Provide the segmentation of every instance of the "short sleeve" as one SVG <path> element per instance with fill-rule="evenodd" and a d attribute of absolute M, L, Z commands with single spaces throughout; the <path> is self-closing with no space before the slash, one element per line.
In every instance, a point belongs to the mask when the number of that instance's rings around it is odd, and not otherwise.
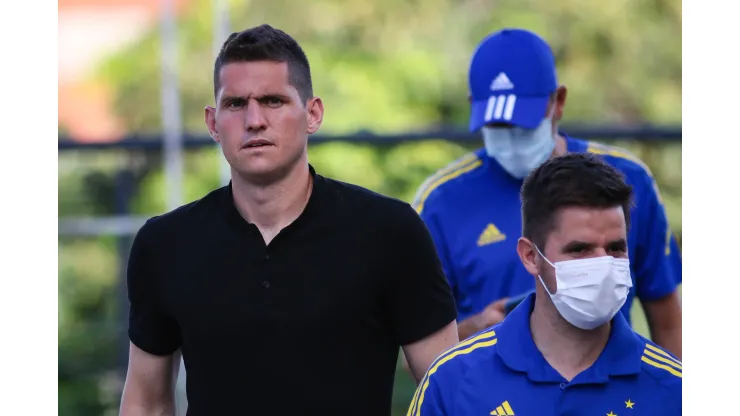
<path fill-rule="evenodd" d="M 453 416 L 445 408 L 445 402 L 443 399 L 443 394 L 437 382 L 439 378 L 431 377 L 427 374 L 422 381 L 422 383 L 418 386 L 406 416 Z"/>
<path fill-rule="evenodd" d="M 432 364 L 419 384 L 411 402 L 407 415 L 420 416 L 459 416 L 460 404 L 463 394 L 461 394 L 461 382 L 468 367 L 459 363 L 456 359 L 454 351 L 460 351 L 459 345 L 442 353 Z M 463 359 L 463 355 L 458 359 Z"/>
<path fill-rule="evenodd" d="M 154 247 L 151 219 L 138 232 L 134 239 L 128 260 L 127 275 L 127 284 L 130 307 L 129 314 L 129 337 L 132 343 L 142 350 L 154 355 L 168 355 L 173 353 L 181 346 L 181 341 L 179 329 L 174 319 L 165 312 L 163 306 L 160 302 L 158 266 L 156 262 L 157 256 Z"/>
<path fill-rule="evenodd" d="M 436 332 L 456 319 L 455 302 L 429 231 L 417 213 L 406 203 L 392 221 L 394 225 L 387 250 L 392 259 L 389 272 L 390 287 L 386 298 L 389 310 L 392 329 L 400 346 L 416 342 Z"/>
<path fill-rule="evenodd" d="M 656 300 L 664 297 L 674 292 L 682 279 L 682 261 L 675 238 L 672 234 L 657 186 L 654 180 L 646 171 L 635 184 L 637 189 L 636 210 L 639 223 L 635 223 L 632 227 L 638 227 L 638 234 L 635 264 L 636 293 L 638 298 L 644 301 Z"/>

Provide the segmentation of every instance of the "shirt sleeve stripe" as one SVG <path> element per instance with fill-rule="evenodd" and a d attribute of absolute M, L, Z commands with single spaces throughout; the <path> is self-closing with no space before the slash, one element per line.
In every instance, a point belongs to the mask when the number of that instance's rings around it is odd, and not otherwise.
<path fill-rule="evenodd" d="M 635 163 L 643 168 L 643 169 L 651 180 L 654 191 L 660 204 L 663 205 L 662 196 L 650 168 L 639 158 L 626 150 L 593 142 L 589 142 L 588 145 L 587 152 L 599 155 L 606 155 L 630 161 Z"/>
<path fill-rule="evenodd" d="M 493 339 L 475 343 L 463 349 L 458 348 L 443 357 L 440 357 L 436 363 L 432 365 L 418 390 L 419 395 L 415 399 L 419 403 L 414 403 L 415 411 L 415 416 L 421 416 L 421 409 L 424 400 L 426 389 L 428 388 L 430 378 L 438 369 L 442 365 L 458 356 L 468 354 L 479 348 L 494 346 L 497 342 L 497 338 L 492 338 Z M 488 334 L 481 334 L 478 338 L 480 340 L 491 337 L 496 334 L 492 332 Z M 470 339 L 474 340 L 475 338 Z"/>
<path fill-rule="evenodd" d="M 429 184 L 433 182 L 440 177 L 445 175 L 451 172 L 460 167 L 478 159 L 478 157 L 473 153 L 469 153 L 450 163 L 436 172 L 426 180 L 424 186 L 422 186 L 422 189 Z"/>
<path fill-rule="evenodd" d="M 593 142 L 588 142 L 587 152 L 595 154 L 606 155 L 632 161 L 642 167 L 651 178 L 653 177 L 652 173 L 648 166 L 640 159 L 635 155 L 624 149 Z"/>
<path fill-rule="evenodd" d="M 593 142 L 588 142 L 587 152 L 599 155 L 606 155 L 631 161 L 642 167 L 650 179 L 651 179 L 653 190 L 660 205 L 664 205 L 662 195 L 649 167 L 640 159 L 626 150 Z M 666 255 L 670 255 L 671 231 L 670 226 L 667 227 L 666 247 L 665 249 Z"/>
<path fill-rule="evenodd" d="M 646 348 L 651 350 L 656 353 L 661 355 L 677 364 L 679 368 L 681 367 L 682 363 L 667 352 L 664 350 L 651 344 L 646 344 Z"/>
<path fill-rule="evenodd" d="M 407 416 L 411 416 L 416 412 L 418 403 L 417 402 L 422 391 L 422 388 L 425 384 L 428 385 L 428 378 L 431 374 L 431 369 L 436 367 L 444 359 L 455 352 L 460 350 L 472 344 L 490 339 L 495 336 L 495 332 L 491 329 L 489 329 L 462 342 L 461 342 L 445 351 L 436 358 L 430 366 L 430 368 L 425 375 L 419 384 L 412 399 L 411 404 L 407 413 Z"/>
<path fill-rule="evenodd" d="M 459 168 L 477 160 L 477 155 L 470 153 L 454 161 L 436 172 L 425 180 L 419 188 L 416 195 L 415 194 L 414 202 L 418 202 L 421 195 L 425 193 L 431 184 L 435 183 L 440 178 Z"/>
<path fill-rule="evenodd" d="M 479 343 L 462 350 L 459 350 L 439 361 L 439 363 L 430 369 L 429 376 L 435 373 L 440 366 L 445 363 L 460 355 L 468 354 L 473 351 L 479 348 L 492 346 L 497 343 L 497 339 L 494 338 L 489 341 Z M 426 390 L 429 384 L 429 377 L 426 381 L 422 388 L 418 400 L 418 404 L 416 414 L 416 416 L 421 416 L 421 406 L 422 406 Z"/>
<path fill-rule="evenodd" d="M 649 358 L 643 355 L 642 360 L 642 361 L 652 366 L 666 371 L 677 377 L 682 378 L 682 373 L 671 367 L 654 361 Z"/>
<path fill-rule="evenodd" d="M 419 196 L 426 191 L 430 184 L 431 184 L 441 177 L 473 161 L 477 160 L 477 156 L 471 153 L 464 156 L 454 161 L 436 172 L 425 180 L 420 187 L 415 197 L 415 200 L 418 200 Z"/>
<path fill-rule="evenodd" d="M 652 359 L 666 364 L 680 371 L 682 371 L 682 365 L 678 364 L 674 361 L 654 353 L 651 351 L 647 349 L 644 350 L 644 355 L 651 358 Z"/>
<path fill-rule="evenodd" d="M 672 230 L 668 226 L 666 232 L 665 251 L 665 255 L 668 256 L 671 254 L 671 246 Z"/>
<path fill-rule="evenodd" d="M 456 162 L 432 176 L 422 184 L 414 200 L 413 205 L 419 215 L 422 211 L 426 200 L 433 191 L 443 184 L 468 172 L 482 165 L 482 162 L 474 154 L 465 157 Z"/>

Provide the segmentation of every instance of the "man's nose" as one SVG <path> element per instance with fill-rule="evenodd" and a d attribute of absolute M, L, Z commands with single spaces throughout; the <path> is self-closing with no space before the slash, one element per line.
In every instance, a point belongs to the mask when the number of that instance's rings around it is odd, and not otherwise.
<path fill-rule="evenodd" d="M 264 110 L 261 105 L 257 102 L 250 102 L 247 107 L 246 111 L 245 120 L 245 125 L 247 130 L 251 131 L 260 130 L 266 127 L 266 119 L 264 115 Z"/>

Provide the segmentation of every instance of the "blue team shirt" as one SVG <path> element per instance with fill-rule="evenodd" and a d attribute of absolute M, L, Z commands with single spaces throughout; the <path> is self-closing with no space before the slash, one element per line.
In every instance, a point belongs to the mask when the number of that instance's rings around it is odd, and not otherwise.
<path fill-rule="evenodd" d="M 415 207 L 431 232 L 457 303 L 458 319 L 462 320 L 481 311 L 487 305 L 502 298 L 520 295 L 534 290 L 535 281 L 521 263 L 516 251 L 516 243 L 522 228 L 520 192 L 523 181 L 512 177 L 492 158 L 488 157 L 483 148 L 452 164 L 427 180 L 421 187 L 414 202 Z M 628 236 L 628 247 L 633 285 L 622 311 L 629 323 L 632 304 L 635 296 L 645 301 L 660 299 L 674 292 L 682 279 L 681 259 L 676 241 L 671 232 L 657 186 L 648 168 L 635 157 L 621 149 L 565 136 L 569 152 L 589 152 L 601 155 L 605 161 L 625 174 L 627 183 L 633 186 L 635 205 L 631 212 L 632 223 Z"/>
<path fill-rule="evenodd" d="M 682 413 L 682 363 L 672 355 L 634 332 L 620 313 L 612 321 L 612 329 L 606 347 L 594 364 L 569 382 L 553 369 L 538 350 L 531 336 L 529 321 L 535 294 L 531 294 L 501 323 L 470 338 L 442 354 L 432 364 L 416 391 L 407 415 L 416 416 L 515 416 L 552 416 L 556 415 L 583 416 L 603 415 L 612 416 L 674 416 Z"/>

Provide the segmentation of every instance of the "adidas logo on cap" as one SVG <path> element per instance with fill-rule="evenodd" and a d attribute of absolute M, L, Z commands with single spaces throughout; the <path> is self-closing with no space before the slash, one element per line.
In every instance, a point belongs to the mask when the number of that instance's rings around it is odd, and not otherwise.
<path fill-rule="evenodd" d="M 490 88 L 493 91 L 513 89 L 514 85 L 505 73 L 501 72 L 496 77 L 491 83 Z"/>

